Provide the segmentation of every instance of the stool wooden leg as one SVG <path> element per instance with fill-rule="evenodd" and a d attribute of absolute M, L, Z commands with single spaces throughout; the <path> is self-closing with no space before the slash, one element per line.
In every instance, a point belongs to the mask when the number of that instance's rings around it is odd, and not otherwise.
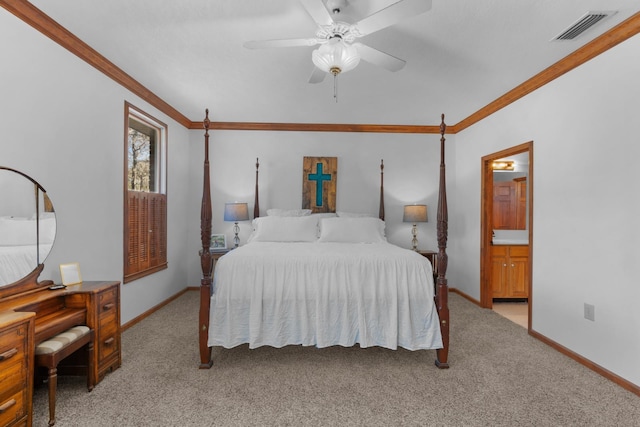
<path fill-rule="evenodd" d="M 49 426 L 53 426 L 55 423 L 55 411 L 56 399 L 57 377 L 57 367 L 53 367 L 49 369 L 48 380 L 48 387 L 49 409 Z"/>

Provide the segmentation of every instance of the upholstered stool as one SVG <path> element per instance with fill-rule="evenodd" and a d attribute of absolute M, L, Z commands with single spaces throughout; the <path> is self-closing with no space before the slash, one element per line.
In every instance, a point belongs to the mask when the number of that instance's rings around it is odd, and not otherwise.
<path fill-rule="evenodd" d="M 87 385 L 90 392 L 93 388 L 92 372 L 93 364 L 93 351 L 94 331 L 86 326 L 75 326 L 37 345 L 35 349 L 35 366 L 48 367 L 48 373 L 49 418 L 49 426 L 55 425 L 55 410 L 57 379 L 57 367 L 60 361 L 61 361 L 84 346 L 87 346 Z"/>

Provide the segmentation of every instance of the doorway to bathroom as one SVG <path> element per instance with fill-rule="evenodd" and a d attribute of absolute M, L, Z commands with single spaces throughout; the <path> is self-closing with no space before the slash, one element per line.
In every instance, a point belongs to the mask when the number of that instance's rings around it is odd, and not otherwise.
<path fill-rule="evenodd" d="M 528 142 L 482 157 L 481 248 L 481 283 L 480 298 L 482 307 L 491 309 L 528 329 L 531 328 L 532 289 L 531 282 L 532 249 L 533 175 L 533 142 Z"/>

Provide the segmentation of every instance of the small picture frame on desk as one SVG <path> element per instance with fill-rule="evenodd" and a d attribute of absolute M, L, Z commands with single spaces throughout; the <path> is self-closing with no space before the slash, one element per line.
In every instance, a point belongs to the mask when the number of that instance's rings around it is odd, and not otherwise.
<path fill-rule="evenodd" d="M 75 262 L 73 263 L 59 264 L 60 272 L 63 285 L 67 286 L 82 283 L 82 281 L 79 263 Z"/>
<path fill-rule="evenodd" d="M 216 252 L 216 251 L 225 252 L 227 251 L 226 239 L 226 235 L 224 234 L 212 234 L 211 237 L 211 243 L 210 245 L 211 251 Z"/>

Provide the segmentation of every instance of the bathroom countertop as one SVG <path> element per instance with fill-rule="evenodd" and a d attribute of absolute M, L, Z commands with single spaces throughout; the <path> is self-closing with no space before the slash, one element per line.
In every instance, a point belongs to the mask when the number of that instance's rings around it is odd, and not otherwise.
<path fill-rule="evenodd" d="M 528 240 L 522 239 L 517 239 L 499 238 L 495 238 L 493 239 L 492 240 L 492 244 L 495 245 L 528 245 Z"/>

